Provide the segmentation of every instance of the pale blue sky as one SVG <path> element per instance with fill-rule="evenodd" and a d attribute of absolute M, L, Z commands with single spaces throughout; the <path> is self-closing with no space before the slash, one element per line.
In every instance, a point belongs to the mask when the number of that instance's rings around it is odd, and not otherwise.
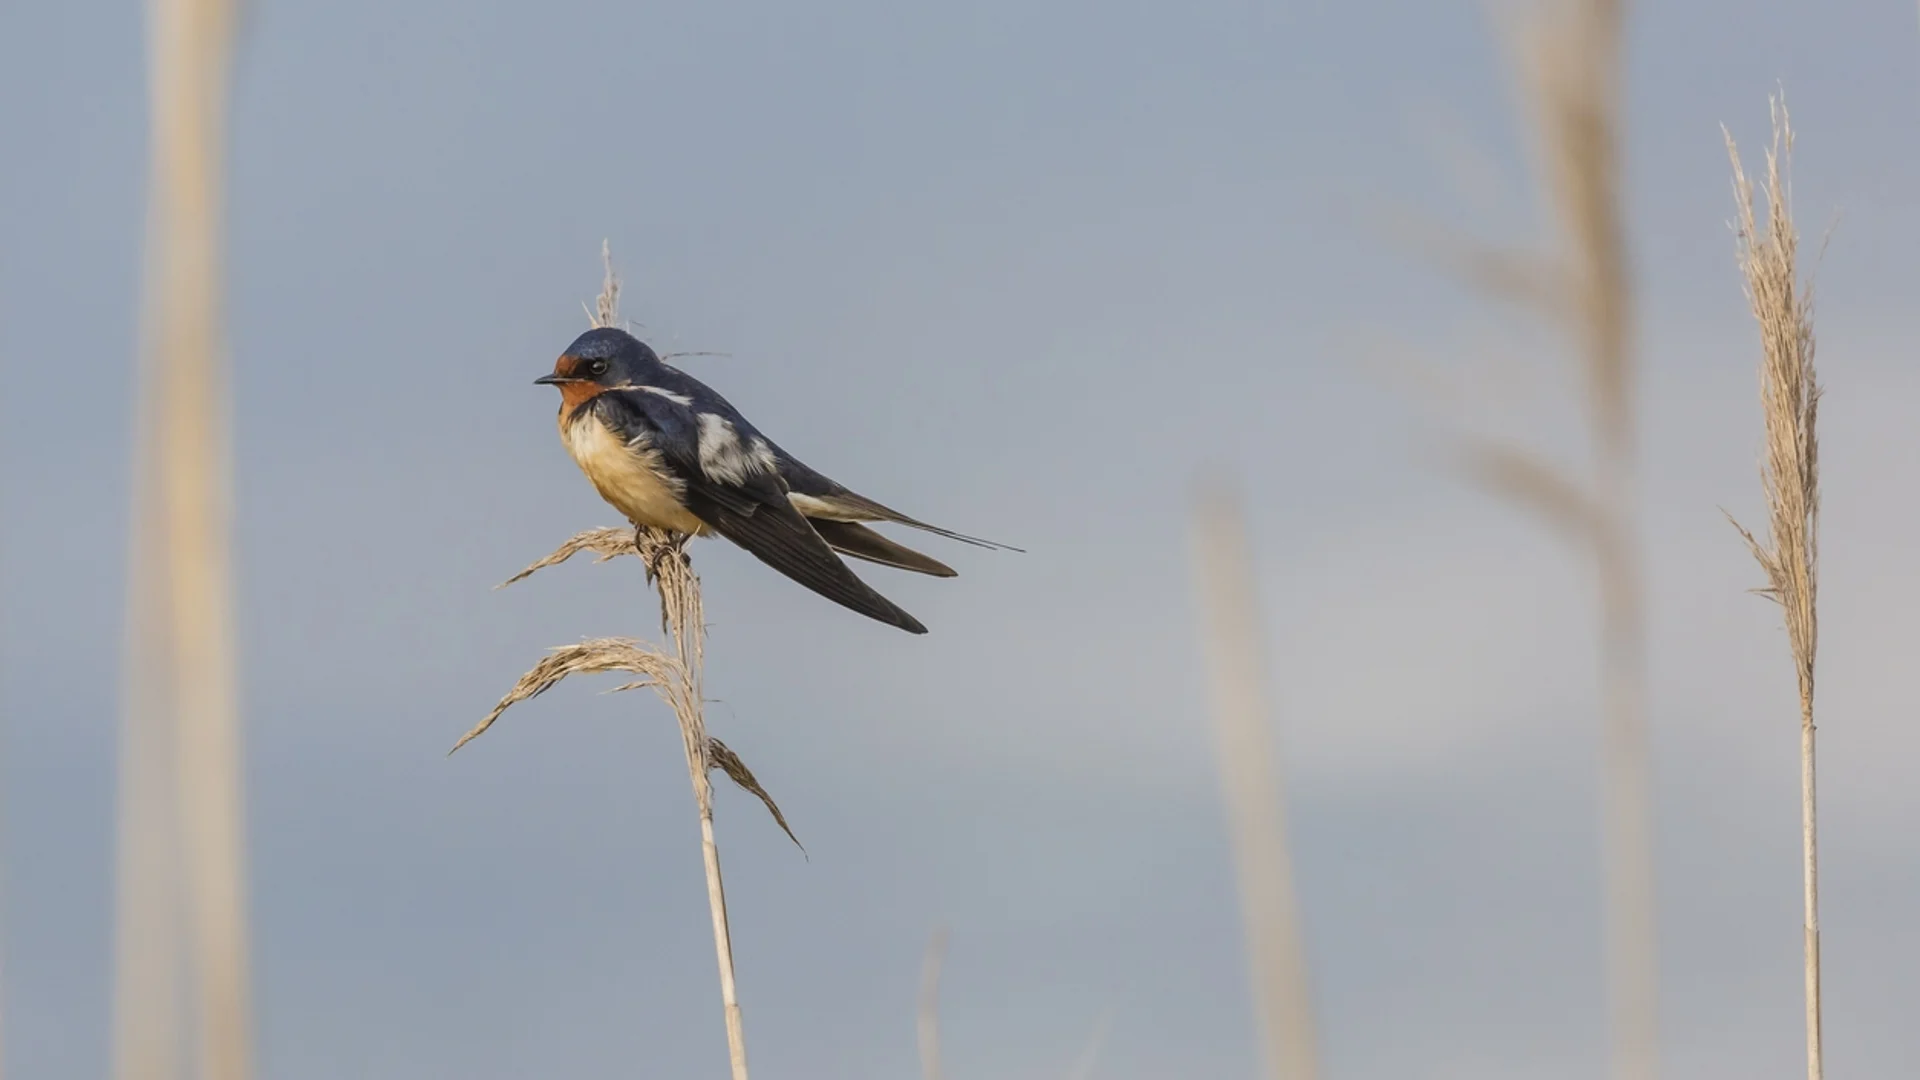
<path fill-rule="evenodd" d="M 1587 591 L 1579 566 L 1530 523 L 1431 465 L 1420 411 L 1361 364 L 1371 343 L 1398 340 L 1438 359 L 1478 354 L 1508 325 L 1390 240 L 1381 210 L 1403 204 L 1489 236 L 1523 237 L 1532 220 L 1499 58 L 1471 2 L 894 5 L 254 2 L 250 8 L 234 82 L 230 284 L 261 1074 L 289 1079 L 712 1074 L 724 1055 L 690 800 L 669 721 L 653 703 L 568 685 L 523 708 L 451 761 L 442 752 L 547 645 L 653 627 L 636 567 L 572 565 L 497 594 L 491 586 L 580 527 L 614 523 L 557 443 L 552 391 L 528 384 L 582 327 L 605 236 L 626 274 L 626 312 L 661 350 L 721 350 L 684 364 L 813 466 L 910 513 L 1029 548 L 1024 556 L 932 548 L 962 571 L 954 582 L 867 575 L 933 629 L 918 640 L 838 611 L 719 543 L 699 547 L 711 621 L 712 723 L 780 798 L 812 856 L 807 862 L 736 792 L 720 805 L 748 1034 L 761 1075 L 825 1080 L 914 1076 L 913 1001 L 922 946 L 936 924 L 953 931 L 944 1002 L 953 1077 L 1062 1077 L 1100 1016 L 1113 1019 L 1100 1078 L 1254 1075 L 1231 877 L 1204 736 L 1182 514 L 1196 470 L 1232 467 L 1252 498 L 1330 1076 L 1601 1076 Z M 1627 160 L 1642 299 L 1668 1062 L 1677 1077 L 1788 1075 L 1799 1061 L 1797 780 L 1785 644 L 1719 508 L 1756 510 L 1753 342 L 1732 264 L 1723 121 L 1758 152 L 1769 93 L 1784 81 L 1801 131 L 1797 204 L 1810 234 L 1839 222 L 1820 274 L 1828 497 L 1823 684 L 1829 1057 L 1836 1074 L 1898 1076 L 1920 1062 L 1920 858 L 1913 656 L 1920 650 L 1913 254 L 1920 242 L 1920 25 L 1908 3 L 1697 0 L 1635 8 Z M 1 702 L 4 706 L 6 1068 L 22 1077 L 99 1077 L 106 1066 L 115 695 L 144 150 L 140 6 L 73 0 L 0 9 Z M 1553 354 L 1514 353 L 1543 377 L 1488 406 L 1519 431 L 1561 431 Z M 1449 138 L 1479 147 L 1501 185 L 1478 211 L 1441 165 Z"/>

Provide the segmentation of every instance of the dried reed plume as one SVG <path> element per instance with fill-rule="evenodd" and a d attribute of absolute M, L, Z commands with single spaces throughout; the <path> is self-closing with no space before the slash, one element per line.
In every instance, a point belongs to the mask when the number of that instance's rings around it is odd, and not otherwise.
<path fill-rule="evenodd" d="M 1601 795 L 1606 987 L 1612 1074 L 1617 1080 L 1652 1080 L 1658 1069 L 1656 917 L 1651 802 L 1651 759 L 1647 729 L 1644 588 L 1637 535 L 1634 307 L 1621 201 L 1619 85 L 1624 0 L 1541 0 L 1527 21 L 1508 24 L 1510 55 L 1522 104 L 1530 115 L 1543 203 L 1552 208 L 1557 242 L 1543 252 L 1471 248 L 1460 258 L 1465 271 L 1485 292 L 1538 314 L 1562 333 L 1576 355 L 1591 461 L 1585 477 L 1553 465 L 1541 451 L 1473 437 L 1465 440 L 1466 466 L 1482 484 L 1541 515 L 1594 559 L 1598 590 L 1602 725 Z"/>
<path fill-rule="evenodd" d="M 799 845 L 779 807 L 737 754 L 706 732 L 702 686 L 704 622 L 699 581 L 684 550 L 688 537 L 642 526 L 634 530 L 598 529 L 583 531 L 503 584 L 511 584 L 584 551 L 596 552 L 602 562 L 628 553 L 639 557 L 660 599 L 663 629 L 673 642 L 669 652 L 626 638 L 601 638 L 558 648 L 528 671 L 475 727 L 455 742 L 454 751 L 486 731 L 509 707 L 539 695 L 570 675 L 619 671 L 641 677 L 614 689 L 652 688 L 676 715 L 699 818 L 705 871 L 733 1079 L 747 1080 L 748 1074 L 741 1010 L 737 998 L 728 915 L 714 830 L 711 772 L 717 768 L 763 803 L 781 829 Z M 592 315 L 595 327 L 617 325 L 619 284 L 604 244 L 605 279 Z"/>
<path fill-rule="evenodd" d="M 157 0 L 149 6 L 151 160 L 141 396 L 137 416 L 122 754 L 114 1069 L 120 1080 L 164 1080 L 179 1075 L 186 1046 L 197 1050 L 198 1074 L 213 1080 L 242 1080 L 250 1073 L 250 1019 L 239 736 L 231 597 L 228 389 L 221 318 L 221 239 L 227 82 L 235 16 L 232 0 Z M 184 985 L 194 1034 L 184 1038 L 174 999 Z"/>
<path fill-rule="evenodd" d="M 1790 163 L 1793 135 L 1784 99 L 1771 99 L 1772 141 L 1765 158 L 1766 221 L 1763 229 L 1756 217 L 1753 184 L 1746 175 L 1734 139 L 1726 133 L 1737 211 L 1738 260 L 1761 339 L 1760 385 L 1766 447 L 1760 473 L 1769 513 L 1770 539 L 1765 544 L 1734 522 L 1768 579 L 1762 593 L 1780 603 L 1797 678 L 1800 710 L 1804 911 L 1804 974 L 1807 1065 L 1809 1080 L 1819 1080 L 1823 1073 L 1819 944 L 1814 699 L 1817 640 L 1817 538 L 1819 513 L 1817 411 L 1821 393 L 1815 370 L 1810 286 L 1802 288 L 1796 268 L 1798 238 L 1790 207 Z"/>
<path fill-rule="evenodd" d="M 1306 958 L 1298 924 L 1282 792 L 1264 669 L 1265 644 L 1259 623 L 1251 558 L 1237 498 L 1215 490 L 1202 493 L 1196 512 L 1196 555 L 1218 758 L 1237 865 L 1242 914 L 1267 1076 L 1280 1080 L 1314 1080 L 1319 1070 Z"/>

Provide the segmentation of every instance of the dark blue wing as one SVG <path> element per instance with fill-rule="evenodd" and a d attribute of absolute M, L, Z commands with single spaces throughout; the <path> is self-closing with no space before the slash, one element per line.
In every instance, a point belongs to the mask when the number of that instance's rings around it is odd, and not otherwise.
<path fill-rule="evenodd" d="M 725 417 L 743 436 L 760 439 L 773 455 L 785 489 L 822 501 L 850 521 L 878 521 L 896 523 L 972 545 L 1018 552 L 1022 549 L 949 530 L 902 513 L 850 490 L 807 465 L 756 430 L 724 397 L 691 375 L 662 362 L 648 372 L 649 384 L 686 399 L 694 410 Z M 848 553 L 868 557 L 858 551 Z"/>
<path fill-rule="evenodd" d="M 925 626 L 855 576 L 791 503 L 770 445 L 732 409 L 704 411 L 694 395 L 651 385 L 606 391 L 592 400 L 601 420 L 630 442 L 639 439 L 661 455 L 662 463 L 683 486 L 682 499 L 689 512 L 766 564 L 817 593 L 859 613 L 913 633 L 926 633 Z"/>

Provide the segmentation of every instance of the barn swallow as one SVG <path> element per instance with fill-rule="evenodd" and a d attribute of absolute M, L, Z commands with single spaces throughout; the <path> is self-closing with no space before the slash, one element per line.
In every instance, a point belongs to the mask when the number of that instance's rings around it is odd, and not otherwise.
<path fill-rule="evenodd" d="M 720 395 L 696 379 L 662 361 L 650 347 L 621 329 L 597 328 L 578 337 L 536 383 L 557 386 L 562 399 L 557 422 L 564 445 L 601 497 L 637 526 L 651 526 L 693 536 L 721 535 L 794 581 L 854 611 L 915 634 L 926 633 L 924 625 L 862 581 L 834 553 L 934 576 L 953 577 L 957 572 L 937 560 L 892 541 L 863 523 L 889 521 L 976 546 L 1018 550 L 919 521 L 856 493 L 805 465 L 767 438 Z"/>

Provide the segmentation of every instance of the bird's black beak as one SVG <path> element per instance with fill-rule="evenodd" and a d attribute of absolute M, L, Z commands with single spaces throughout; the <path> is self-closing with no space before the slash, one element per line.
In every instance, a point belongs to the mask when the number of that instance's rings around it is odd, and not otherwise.
<path fill-rule="evenodd" d="M 577 380 L 555 373 L 551 373 L 535 379 L 533 384 L 540 385 L 556 385 Z"/>

